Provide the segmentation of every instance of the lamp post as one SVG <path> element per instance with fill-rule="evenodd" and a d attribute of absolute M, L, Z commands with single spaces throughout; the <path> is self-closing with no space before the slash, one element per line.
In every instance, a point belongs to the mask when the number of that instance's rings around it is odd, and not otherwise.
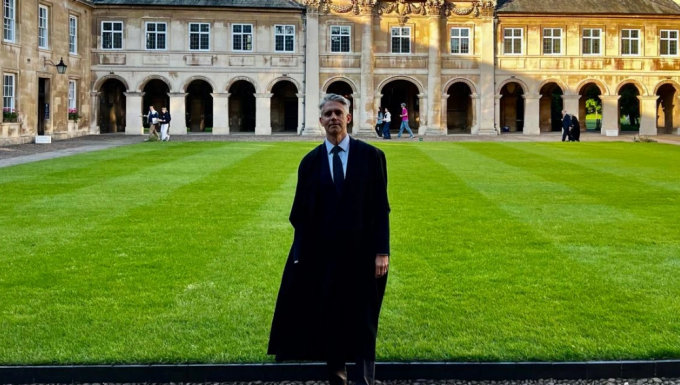
<path fill-rule="evenodd" d="M 59 74 L 64 74 L 67 68 L 67 65 L 63 62 L 63 58 L 60 58 L 60 59 L 59 63 L 55 65 L 51 60 L 47 60 L 45 56 L 44 59 L 44 66 L 48 65 L 55 66 Z"/>

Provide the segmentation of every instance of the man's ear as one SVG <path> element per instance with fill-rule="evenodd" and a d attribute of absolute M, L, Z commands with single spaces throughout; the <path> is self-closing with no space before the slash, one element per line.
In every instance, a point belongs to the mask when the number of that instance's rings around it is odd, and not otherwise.
<path fill-rule="evenodd" d="M 349 114 L 348 113 L 347 118 L 348 116 L 347 123 L 350 123 L 352 120 L 352 116 L 353 115 Z"/>

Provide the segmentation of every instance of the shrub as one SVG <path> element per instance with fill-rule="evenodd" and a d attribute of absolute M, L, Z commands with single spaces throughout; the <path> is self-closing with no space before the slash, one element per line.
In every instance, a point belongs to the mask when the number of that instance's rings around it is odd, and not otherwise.
<path fill-rule="evenodd" d="M 68 111 L 68 120 L 71 120 L 77 122 L 80 117 L 80 116 L 78 113 L 76 108 L 70 108 Z"/>
<path fill-rule="evenodd" d="M 15 110 L 10 108 L 3 108 L 3 122 L 16 122 L 18 117 L 18 111 Z"/>

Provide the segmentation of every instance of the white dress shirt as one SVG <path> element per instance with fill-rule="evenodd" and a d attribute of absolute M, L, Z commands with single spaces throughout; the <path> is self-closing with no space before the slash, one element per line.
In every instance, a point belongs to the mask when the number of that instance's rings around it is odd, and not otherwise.
<path fill-rule="evenodd" d="M 348 163 L 349 144 L 350 136 L 346 135 L 344 139 L 338 144 L 344 151 L 339 152 L 338 155 L 342 163 L 343 169 L 343 174 L 346 178 L 347 161 Z M 331 177 L 333 178 L 334 173 L 333 162 L 333 155 L 331 151 L 335 146 L 327 140 L 325 140 L 326 150 L 327 148 L 328 159 Z"/>

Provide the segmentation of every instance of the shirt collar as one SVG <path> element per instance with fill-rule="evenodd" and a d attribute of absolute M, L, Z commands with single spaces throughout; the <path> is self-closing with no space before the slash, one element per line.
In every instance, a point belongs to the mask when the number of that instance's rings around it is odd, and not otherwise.
<path fill-rule="evenodd" d="M 350 138 L 349 134 L 345 136 L 345 137 L 339 144 L 339 146 L 343 149 L 345 153 L 347 153 L 349 148 L 349 142 Z M 335 146 L 326 139 L 325 142 L 327 152 L 330 156 L 332 150 Z"/>

